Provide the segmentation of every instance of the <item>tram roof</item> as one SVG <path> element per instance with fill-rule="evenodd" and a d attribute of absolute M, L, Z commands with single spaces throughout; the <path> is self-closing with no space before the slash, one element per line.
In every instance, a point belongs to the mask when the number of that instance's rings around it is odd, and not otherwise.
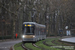
<path fill-rule="evenodd" d="M 23 24 L 32 23 L 30 24 L 35 24 L 36 25 L 45 27 L 45 25 L 39 24 L 35 22 L 23 22 Z"/>
<path fill-rule="evenodd" d="M 32 24 L 36 24 L 36 22 L 23 22 L 23 24 L 31 23 Z"/>

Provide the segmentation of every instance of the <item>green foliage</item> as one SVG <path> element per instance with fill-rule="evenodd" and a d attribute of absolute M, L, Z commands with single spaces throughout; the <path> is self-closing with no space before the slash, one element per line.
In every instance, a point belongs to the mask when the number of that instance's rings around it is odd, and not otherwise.
<path fill-rule="evenodd" d="M 41 48 L 34 47 L 32 44 L 33 43 L 26 43 L 25 45 L 28 49 L 33 50 L 62 50 L 62 48 L 66 49 L 64 50 L 68 50 L 63 47 L 60 49 L 59 48 L 51 47 L 54 46 L 63 46 L 61 45 L 65 46 L 67 45 L 63 42 L 64 43 L 57 41 L 60 39 L 58 38 L 47 38 L 47 39 L 40 41 L 36 42 L 35 44 L 39 47 Z M 15 50 L 23 50 L 21 46 L 22 43 L 19 43 L 14 45 Z M 47 46 L 42 43 L 44 41 L 46 41 L 46 44 L 51 45 L 53 45 L 51 46 Z M 75 50 L 75 49 L 67 49 L 70 50 Z M 52 42 L 53 40 L 54 42 Z M 54 41 L 54 40 L 55 40 L 56 41 Z M 74 45 L 74 47 L 75 47 L 75 46 Z"/>
<path fill-rule="evenodd" d="M 60 49 L 55 48 L 48 46 L 45 45 L 41 42 L 43 41 L 40 41 L 36 43 L 36 45 L 42 48 L 44 49 L 42 50 L 62 50 Z M 48 38 L 46 41 L 49 40 Z M 51 44 L 51 43 L 50 42 L 50 44 Z"/>
<path fill-rule="evenodd" d="M 9 36 L 0 36 L 0 39 L 11 39 L 12 37 L 12 35 L 7 35 Z"/>
<path fill-rule="evenodd" d="M 32 43 L 26 43 L 25 46 L 30 49 L 35 50 L 42 50 L 38 48 L 37 48 L 32 45 Z"/>
<path fill-rule="evenodd" d="M 61 50 L 63 49 L 68 50 L 75 50 L 75 48 L 71 49 L 65 49 L 65 47 L 62 46 L 70 46 L 69 45 L 69 43 L 65 44 L 64 42 L 60 42 L 59 39 L 60 38 L 51 38 L 47 40 L 46 39 L 46 44 L 54 46 L 61 46 L 63 47 L 57 47 L 62 49 Z M 74 47 L 75 47 L 75 46 L 74 45 Z M 54 47 L 53 46 L 53 48 L 54 48 Z"/>
<path fill-rule="evenodd" d="M 22 43 L 18 43 L 14 45 L 14 50 L 24 50 L 21 46 Z"/>

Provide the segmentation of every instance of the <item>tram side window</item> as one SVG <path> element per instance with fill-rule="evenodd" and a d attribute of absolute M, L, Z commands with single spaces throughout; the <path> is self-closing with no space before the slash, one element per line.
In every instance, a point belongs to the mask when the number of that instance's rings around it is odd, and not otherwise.
<path fill-rule="evenodd" d="M 42 35 L 44 35 L 44 29 L 42 29 Z"/>
<path fill-rule="evenodd" d="M 41 31 L 39 27 L 39 29 L 39 36 Z"/>
<path fill-rule="evenodd" d="M 37 36 L 38 34 L 38 27 L 37 29 Z"/>
<path fill-rule="evenodd" d="M 38 34 L 38 27 L 37 29 L 37 36 Z"/>
<path fill-rule="evenodd" d="M 38 29 L 38 36 L 39 34 L 39 27 Z"/>
<path fill-rule="evenodd" d="M 36 36 L 37 34 L 37 27 L 35 30 Z"/>
<path fill-rule="evenodd" d="M 38 28 L 36 28 L 36 35 L 38 35 Z"/>
<path fill-rule="evenodd" d="M 43 36 L 45 32 L 44 28 L 43 27 Z"/>
<path fill-rule="evenodd" d="M 44 28 L 43 30 L 43 36 L 44 34 Z"/>
<path fill-rule="evenodd" d="M 42 32 L 43 29 L 41 27 L 41 35 L 43 35 L 43 30 Z"/>
<path fill-rule="evenodd" d="M 44 35 L 46 35 L 46 29 L 44 29 Z"/>
<path fill-rule="evenodd" d="M 39 28 L 39 34 L 40 36 L 40 32 L 41 32 Z"/>

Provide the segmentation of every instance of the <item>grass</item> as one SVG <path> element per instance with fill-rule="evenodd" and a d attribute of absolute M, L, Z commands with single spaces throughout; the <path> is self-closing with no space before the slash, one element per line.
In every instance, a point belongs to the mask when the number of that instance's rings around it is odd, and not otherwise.
<path fill-rule="evenodd" d="M 55 40 L 55 44 L 56 43 L 59 45 L 63 45 L 68 46 L 62 42 L 60 42 L 57 40 Z"/>
<path fill-rule="evenodd" d="M 55 44 L 51 42 L 56 39 L 52 38 L 50 40 L 49 38 L 46 42 L 46 43 L 51 45 L 55 45 Z"/>
<path fill-rule="evenodd" d="M 65 46 L 67 45 L 64 43 L 59 42 L 58 39 L 59 38 L 48 38 L 48 39 L 40 41 L 39 41 L 36 43 L 35 44 L 41 48 L 34 47 L 32 44 L 33 43 L 26 43 L 25 46 L 31 50 L 62 50 L 62 49 L 51 47 L 54 46 L 62 46 L 62 45 Z M 23 48 L 21 46 L 22 43 L 19 43 L 14 45 L 15 50 L 23 50 Z M 47 46 L 42 43 L 44 41 L 46 41 L 47 45 L 48 44 L 53 46 Z M 75 49 L 66 49 L 69 50 L 75 50 Z M 54 42 L 54 43 L 52 42 L 53 40 Z M 56 41 L 54 41 L 54 40 L 55 40 Z M 74 45 L 74 47 L 75 47 L 75 46 Z M 65 47 L 63 47 L 63 48 L 64 48 Z"/>
<path fill-rule="evenodd" d="M 37 48 L 32 45 L 32 43 L 26 43 L 25 46 L 30 49 L 33 50 L 42 50 L 38 48 Z"/>
<path fill-rule="evenodd" d="M 14 50 L 24 50 L 21 46 L 22 43 L 18 43 L 14 45 Z"/>
<path fill-rule="evenodd" d="M 41 42 L 43 41 L 40 41 L 36 43 L 36 45 L 42 48 L 44 49 L 42 50 L 62 50 L 60 49 L 55 48 L 48 46 L 45 45 Z"/>
<path fill-rule="evenodd" d="M 61 47 L 59 48 L 64 48 L 65 49 L 65 47 L 64 46 L 66 46 L 67 48 L 68 44 L 62 43 L 64 42 L 60 42 L 59 43 L 58 38 L 52 38 L 54 39 L 47 40 L 46 43 L 53 46 L 63 46 Z M 67 50 L 75 50 L 75 49 L 66 49 Z M 55 40 L 53 44 L 52 41 L 54 40 Z M 55 43 L 57 44 L 54 44 Z M 69 46 L 69 47 L 70 47 L 71 46 Z M 75 46 L 74 45 L 74 47 L 75 47 Z"/>

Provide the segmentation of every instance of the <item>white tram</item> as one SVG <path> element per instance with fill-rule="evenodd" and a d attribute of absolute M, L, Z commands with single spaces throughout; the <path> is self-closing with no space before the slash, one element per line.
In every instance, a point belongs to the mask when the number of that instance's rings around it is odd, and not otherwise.
<path fill-rule="evenodd" d="M 46 28 L 45 30 L 46 26 L 44 25 L 33 22 L 23 22 L 22 33 L 22 42 L 34 42 L 44 39 L 46 39 Z"/>

